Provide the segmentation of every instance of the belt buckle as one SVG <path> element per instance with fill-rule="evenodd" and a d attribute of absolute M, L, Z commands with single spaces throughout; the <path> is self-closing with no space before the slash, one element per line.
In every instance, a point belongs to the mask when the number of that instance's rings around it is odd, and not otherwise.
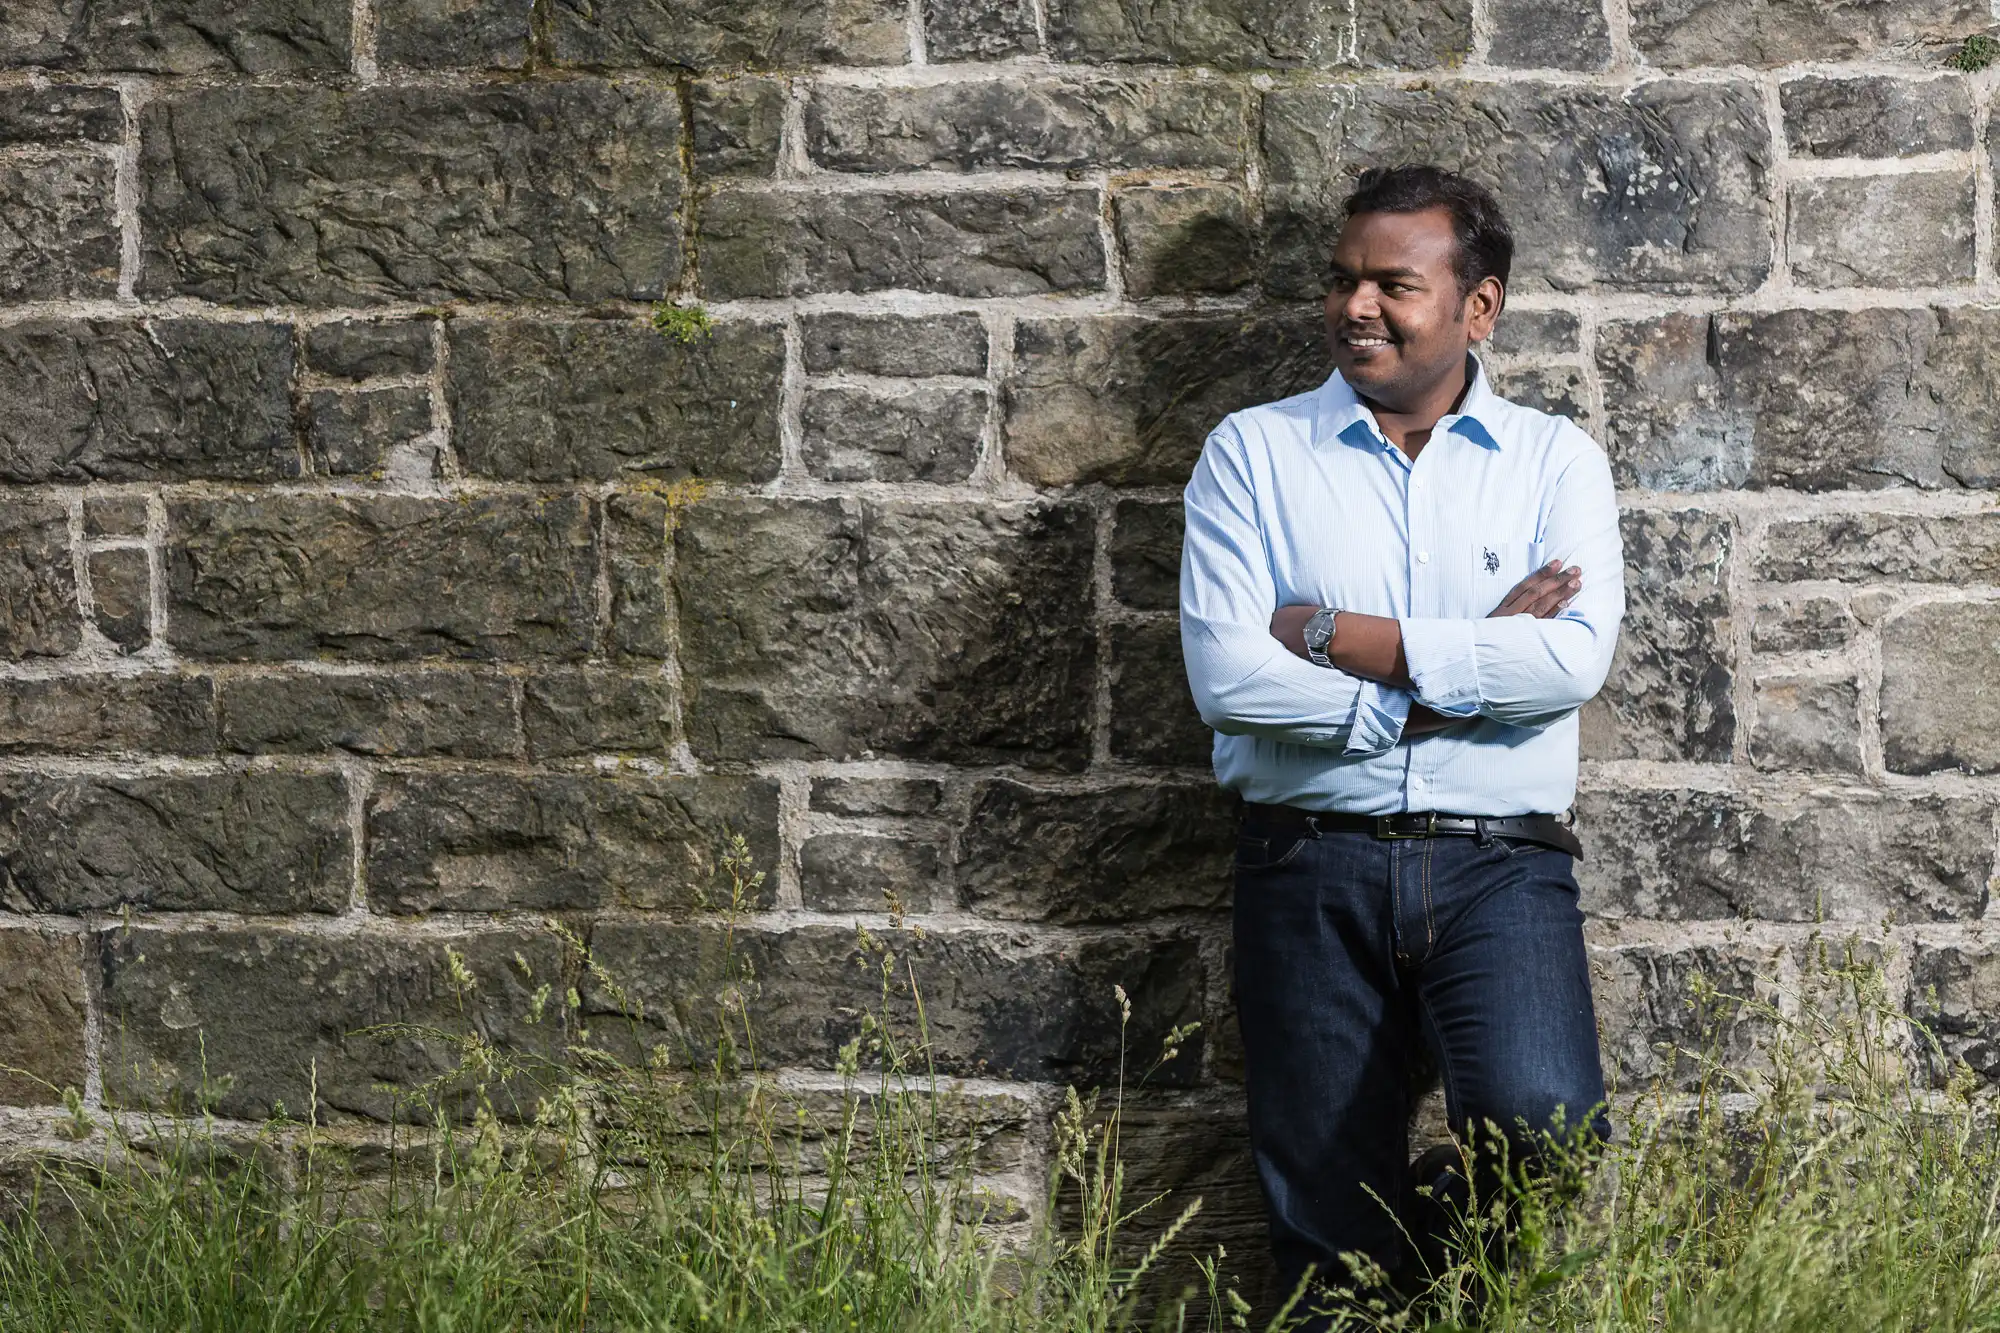
<path fill-rule="evenodd" d="M 1428 811 L 1425 817 L 1425 823 L 1421 832 L 1399 832 L 1395 830 L 1393 822 L 1399 815 L 1384 815 L 1376 817 L 1374 836 L 1379 840 L 1418 840 L 1434 837 L 1437 818 L 1437 811 Z"/>

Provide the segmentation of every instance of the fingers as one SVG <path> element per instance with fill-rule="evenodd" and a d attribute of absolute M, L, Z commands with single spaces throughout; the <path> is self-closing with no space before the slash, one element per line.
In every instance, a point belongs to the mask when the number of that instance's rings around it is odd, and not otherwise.
<path fill-rule="evenodd" d="M 1550 618 L 1565 608 L 1582 588 L 1582 570 L 1577 565 L 1564 569 L 1561 560 L 1553 560 L 1523 579 L 1491 614 L 1496 617 L 1526 614 L 1541 618 Z"/>

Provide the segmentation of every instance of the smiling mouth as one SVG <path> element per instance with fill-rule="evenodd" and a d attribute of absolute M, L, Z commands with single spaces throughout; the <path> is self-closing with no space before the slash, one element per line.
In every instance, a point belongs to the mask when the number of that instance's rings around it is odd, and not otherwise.
<path fill-rule="evenodd" d="M 1390 340 L 1386 337 L 1345 334 L 1341 337 L 1342 344 L 1359 349 L 1370 349 L 1387 347 L 1391 345 Z"/>

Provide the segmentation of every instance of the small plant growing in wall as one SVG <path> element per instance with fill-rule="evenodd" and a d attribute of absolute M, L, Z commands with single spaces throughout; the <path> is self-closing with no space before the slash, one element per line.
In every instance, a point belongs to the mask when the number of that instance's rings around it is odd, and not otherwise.
<path fill-rule="evenodd" d="M 1986 69 L 2000 59 L 2000 39 L 1984 34 L 1976 34 L 1966 39 L 1945 62 L 1948 67 L 1969 73 L 1976 73 Z"/>
<path fill-rule="evenodd" d="M 716 321 L 701 304 L 681 305 L 666 301 L 655 303 L 651 319 L 651 326 L 664 337 L 683 344 L 688 344 L 711 336 Z"/>

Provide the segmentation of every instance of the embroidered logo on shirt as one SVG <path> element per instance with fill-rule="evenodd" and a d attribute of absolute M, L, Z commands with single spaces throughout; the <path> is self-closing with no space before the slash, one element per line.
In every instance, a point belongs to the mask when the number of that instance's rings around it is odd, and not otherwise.
<path fill-rule="evenodd" d="M 1483 548 L 1483 561 L 1485 569 L 1489 574 L 1498 572 L 1500 565 L 1500 560 L 1496 553 L 1489 548 Z"/>

